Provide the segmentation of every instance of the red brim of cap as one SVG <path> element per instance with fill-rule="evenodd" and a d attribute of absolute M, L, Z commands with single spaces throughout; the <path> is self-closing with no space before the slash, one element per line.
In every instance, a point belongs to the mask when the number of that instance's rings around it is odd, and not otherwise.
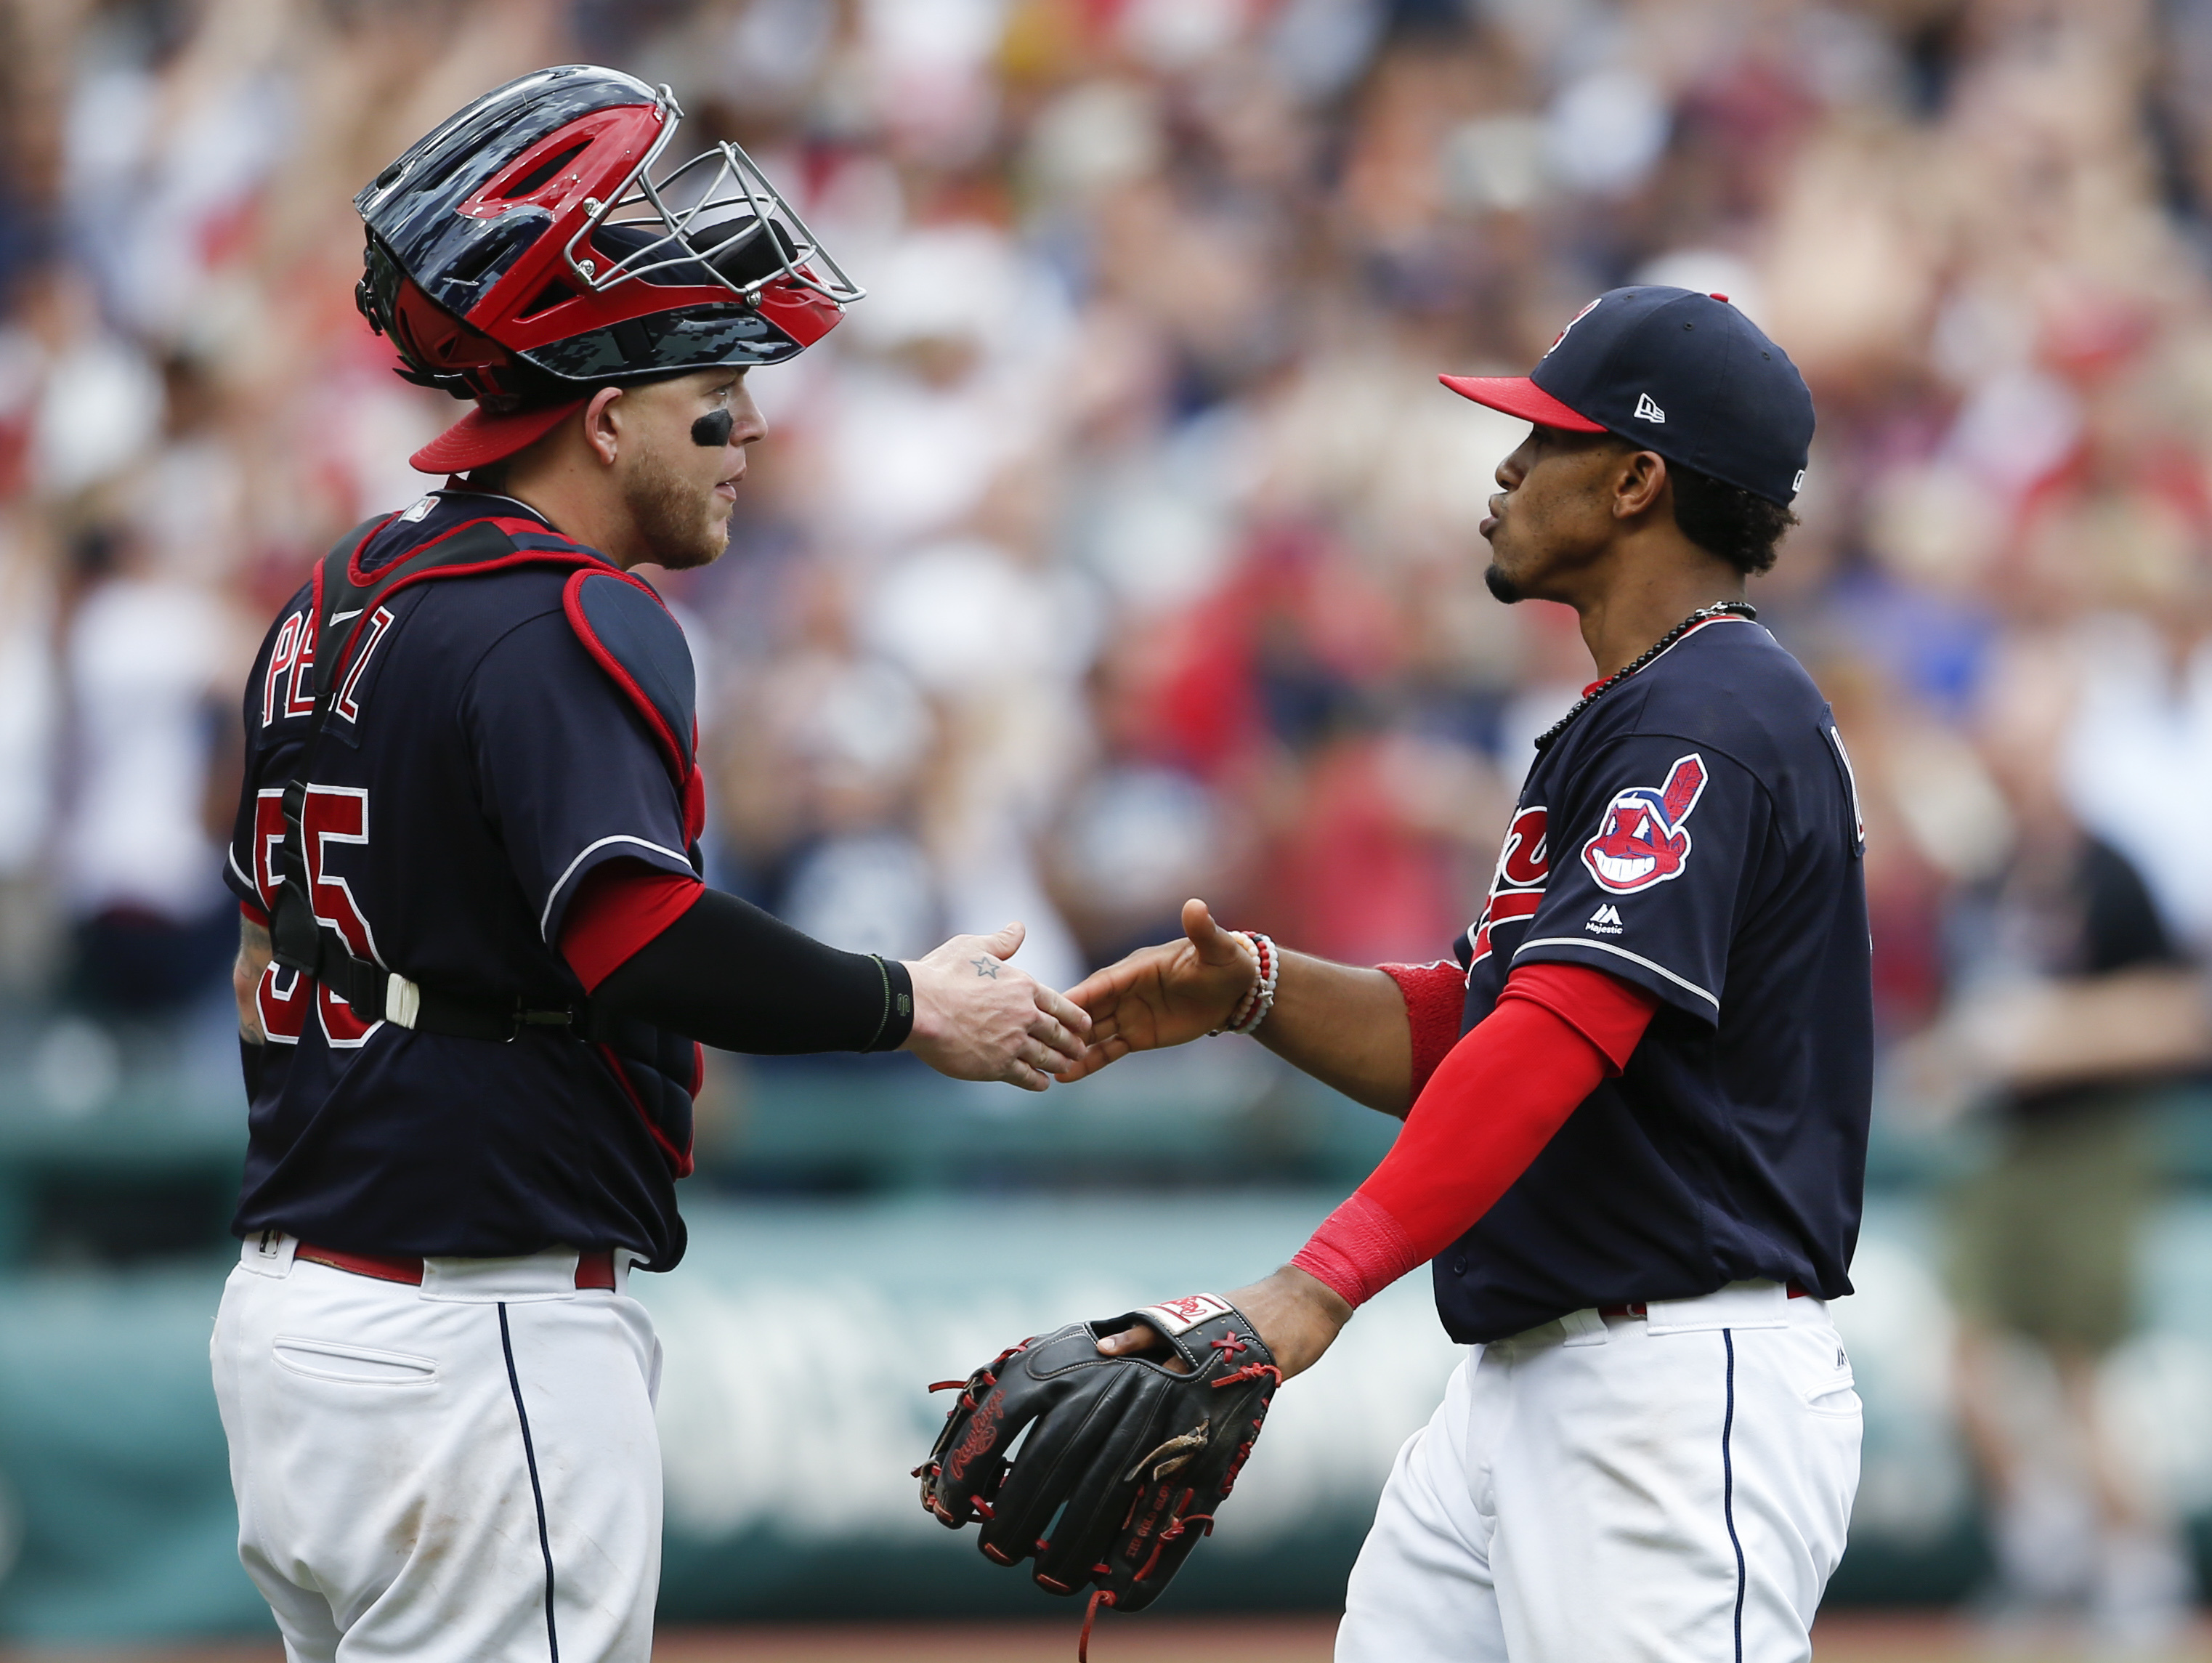
<path fill-rule="evenodd" d="M 410 457 L 410 467 L 426 473 L 441 475 L 464 472 L 508 458 L 532 444 L 584 406 L 587 399 L 580 399 L 496 415 L 478 407 Z"/>
<path fill-rule="evenodd" d="M 1595 433 L 1607 430 L 1602 423 L 1590 420 L 1548 393 L 1527 377 L 1484 377 L 1443 375 L 1438 378 L 1443 386 L 1471 400 L 1534 423 L 1573 431 Z"/>

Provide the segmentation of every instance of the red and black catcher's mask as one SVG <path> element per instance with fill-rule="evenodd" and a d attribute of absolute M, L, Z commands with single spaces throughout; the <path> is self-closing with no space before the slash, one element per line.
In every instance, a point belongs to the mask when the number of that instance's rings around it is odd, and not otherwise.
<path fill-rule="evenodd" d="M 571 64 L 526 76 L 481 97 L 407 149 L 355 198 L 367 228 L 366 271 L 356 294 L 360 310 L 397 348 L 410 379 L 482 401 L 488 414 L 580 399 L 595 387 L 714 367 L 778 363 L 820 339 L 864 292 L 848 280 L 742 149 L 726 142 L 654 178 L 682 116 L 672 94 L 607 69 Z"/>

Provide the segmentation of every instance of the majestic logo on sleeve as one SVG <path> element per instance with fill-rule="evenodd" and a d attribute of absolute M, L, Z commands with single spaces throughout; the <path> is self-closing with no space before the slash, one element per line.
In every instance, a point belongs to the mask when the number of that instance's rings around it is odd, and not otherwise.
<path fill-rule="evenodd" d="M 1694 753 L 1675 761 L 1662 788 L 1635 787 L 1619 792 L 1608 805 L 1599 833 L 1583 846 L 1583 861 L 1602 886 L 1613 892 L 1632 893 L 1673 879 L 1682 872 L 1692 849 L 1691 836 L 1685 825 L 1707 783 L 1708 774 L 1700 757 Z"/>

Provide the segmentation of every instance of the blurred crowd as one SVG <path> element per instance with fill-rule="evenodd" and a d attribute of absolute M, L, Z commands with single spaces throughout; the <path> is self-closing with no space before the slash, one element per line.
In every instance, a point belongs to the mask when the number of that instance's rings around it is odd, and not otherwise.
<path fill-rule="evenodd" d="M 1168 930 L 1183 896 L 1348 959 L 1433 958 L 1475 912 L 1531 736 L 1570 698 L 1587 665 L 1564 612 L 1489 600 L 1475 526 L 1514 425 L 1442 393 L 1436 371 L 1522 371 L 1589 295 L 1636 279 L 1725 292 L 1794 353 L 1816 391 L 1821 432 L 1785 558 L 1754 598 L 1834 697 L 1865 783 L 1885 1031 L 1925 1026 L 1956 975 L 1945 935 L 1953 899 L 2000 873 L 2033 814 L 2070 812 L 2128 856 L 2187 945 L 2212 939 L 2212 868 L 2180 834 L 2212 791 L 2207 470 L 2212 429 L 2210 5 L 2127 0 L 18 0 L 5 8 L 0 212 L 0 980 L 12 995 L 137 1015 L 182 1004 L 218 976 L 228 932 L 216 874 L 233 783 L 234 685 L 272 606 L 340 529 L 418 490 L 404 457 L 459 407 L 402 383 L 353 310 L 356 188 L 410 139 L 477 91 L 540 63 L 589 58 L 672 85 L 690 115 L 680 144 L 732 137 L 763 160 L 872 295 L 821 350 L 755 381 L 775 428 L 740 503 L 731 559 L 665 586 L 691 622 L 708 690 L 716 875 L 833 942 L 910 954 L 949 930 L 1028 921 L 1027 963 L 1054 981 Z M 1992 717 L 2029 689 L 2064 776 L 2027 808 L 1990 757 Z"/>
<path fill-rule="evenodd" d="M 1794 533 L 1753 599 L 1832 698 L 1863 788 L 1880 1020 L 1904 1112 L 1978 1094 L 2021 1131 L 2015 1161 L 1959 1205 L 1966 1378 L 2004 1334 L 2045 1346 L 2066 1401 L 2126 1325 L 2127 1252 L 2057 1319 L 2007 1305 L 2008 1228 L 2080 1203 L 2124 1238 L 2148 1191 L 2122 1085 L 2204 1060 L 2197 959 L 2212 945 L 2212 871 L 2190 828 L 2212 821 L 2212 0 L 5 0 L 0 27 L 0 1006 L 131 1024 L 219 1008 L 234 929 L 217 874 L 236 787 L 238 682 L 271 611 L 339 531 L 421 490 L 404 459 L 460 408 L 402 382 L 351 305 L 361 242 L 352 194 L 404 145 L 480 91 L 543 64 L 589 59 L 672 85 L 688 114 L 678 153 L 733 138 L 759 159 L 870 295 L 823 345 L 753 381 L 773 428 L 742 492 L 729 558 L 664 581 L 702 663 L 714 877 L 838 946 L 910 956 L 951 931 L 1026 921 L 1025 965 L 1054 984 L 1170 931 L 1186 895 L 1304 948 L 1358 962 L 1437 958 L 1478 911 L 1530 743 L 1589 672 L 1570 614 L 1488 599 L 1476 523 L 1517 425 L 1443 393 L 1435 373 L 1522 373 L 1590 295 L 1631 281 L 1725 293 L 1790 350 L 1814 390 L 1820 425 Z M 2019 1581 L 2068 1550 L 1996 1424 L 1970 1426 L 1994 1491 L 2018 1496 Z M 2148 1527 L 2092 1451 L 2082 1461 L 2113 1539 Z M 2152 1546 L 2122 1570 L 2170 1599 L 2175 1572 Z M 2048 1184 L 2089 1172 L 2098 1196 L 2051 1203 Z"/>
<path fill-rule="evenodd" d="M 459 407 L 402 383 L 351 308 L 359 183 L 471 94 L 540 63 L 589 58 L 672 85 L 690 116 L 679 145 L 732 137 L 758 155 L 872 293 L 824 347 L 755 381 L 775 429 L 744 494 L 729 560 L 665 586 L 691 622 L 708 689 L 717 876 L 840 945 L 910 954 L 948 931 L 1025 918 L 1032 969 L 1055 981 L 1167 930 L 1187 893 L 1314 950 L 1357 960 L 1436 957 L 1475 911 L 1532 734 L 1571 697 L 1587 665 L 1564 612 L 1489 600 L 1475 524 L 1515 426 L 1438 390 L 1436 371 L 1522 371 L 1589 295 L 1636 279 L 1725 292 L 1794 353 L 1816 391 L 1821 433 L 1784 560 L 1754 598 L 1834 697 L 1865 781 L 1883 1024 L 1895 1036 L 1927 1024 L 1951 983 L 1950 902 L 2000 872 L 2033 816 L 1990 757 L 1991 725 L 2029 688 L 2063 766 L 2050 801 L 2126 853 L 2186 943 L 2212 939 L 2212 870 L 2181 834 L 2212 785 L 2212 664 L 2196 656 L 2208 617 L 2212 305 L 2200 186 L 2212 182 L 2212 6 L 2106 0 L 18 0 L 8 8 L 0 227 L 0 964 L 11 990 L 140 1014 L 191 999 L 225 953 L 218 849 L 233 785 L 234 684 L 272 606 L 340 529 L 418 490 L 404 457 Z"/>

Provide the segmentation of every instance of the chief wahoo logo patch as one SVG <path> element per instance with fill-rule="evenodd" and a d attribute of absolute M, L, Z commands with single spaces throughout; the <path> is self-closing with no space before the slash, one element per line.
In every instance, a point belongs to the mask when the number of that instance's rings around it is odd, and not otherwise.
<path fill-rule="evenodd" d="M 1618 792 L 1609 803 L 1598 834 L 1583 845 L 1582 858 L 1597 881 L 1608 891 L 1625 893 L 1643 890 L 1680 875 L 1690 854 L 1692 841 L 1685 824 L 1702 795 L 1709 776 L 1699 755 L 1693 753 L 1675 761 L 1662 788 L 1635 787 Z"/>

